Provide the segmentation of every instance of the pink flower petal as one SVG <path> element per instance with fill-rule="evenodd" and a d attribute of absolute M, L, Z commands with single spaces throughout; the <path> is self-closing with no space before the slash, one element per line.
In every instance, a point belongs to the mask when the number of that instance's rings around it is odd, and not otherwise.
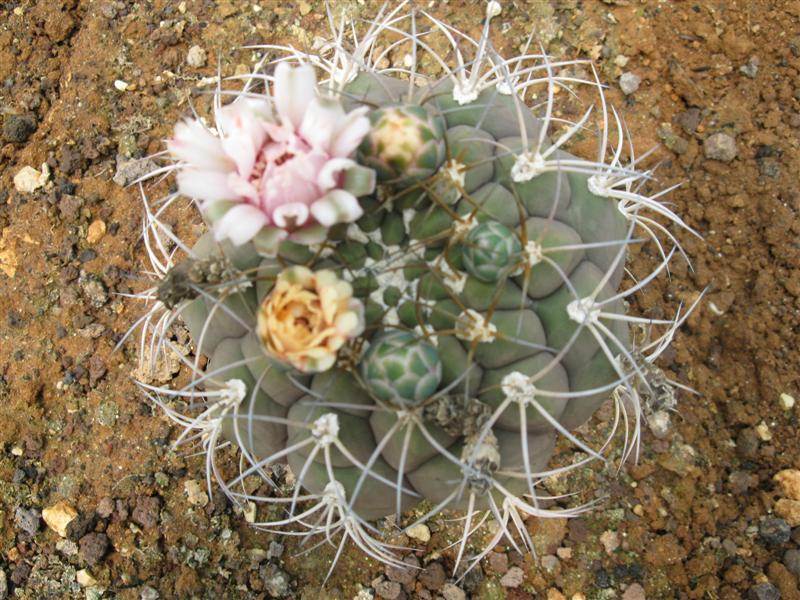
<path fill-rule="evenodd" d="M 249 177 L 253 169 L 257 155 L 268 135 L 262 119 L 258 114 L 265 112 L 252 102 L 239 101 L 225 107 L 219 112 L 219 122 L 224 135 L 221 141 L 221 145 L 225 152 L 235 163 L 239 174 L 243 177 Z"/>
<path fill-rule="evenodd" d="M 274 224 L 282 228 L 291 228 L 302 227 L 308 219 L 309 215 L 309 209 L 307 205 L 299 202 L 293 202 L 284 204 L 275 208 L 271 214 Z"/>
<path fill-rule="evenodd" d="M 211 203 L 220 201 L 237 199 L 239 195 L 229 186 L 228 181 L 229 174 L 224 172 L 187 168 L 178 172 L 177 177 L 178 189 L 183 195 L 193 199 Z"/>
<path fill-rule="evenodd" d="M 324 190 L 328 190 L 334 187 L 338 184 L 337 178 L 340 172 L 358 164 L 354 160 L 347 158 L 334 158 L 327 161 L 319 172 L 317 179 L 317 184 Z"/>
<path fill-rule="evenodd" d="M 329 192 L 322 198 L 311 205 L 311 213 L 316 221 L 323 226 L 329 227 L 337 223 L 350 223 L 360 218 L 363 214 L 363 210 L 355 196 L 348 191 L 337 189 Z"/>
<path fill-rule="evenodd" d="M 330 153 L 334 134 L 345 115 L 339 101 L 323 98 L 315 98 L 309 105 L 304 116 L 299 132 L 315 149 Z"/>
<path fill-rule="evenodd" d="M 260 209 L 248 204 L 239 204 L 228 211 L 214 226 L 215 239 L 220 241 L 228 237 L 234 245 L 239 246 L 249 242 L 259 231 L 262 227 L 268 224 L 268 218 Z"/>
<path fill-rule="evenodd" d="M 242 177 L 235 173 L 229 173 L 227 179 L 227 184 L 230 190 L 231 190 L 235 193 L 237 198 L 247 199 L 255 202 L 258 198 L 258 191 L 255 185 L 246 180 Z"/>
<path fill-rule="evenodd" d="M 368 111 L 368 107 L 360 107 L 347 114 L 346 118 L 341 122 L 335 134 L 335 138 L 331 147 L 331 155 L 335 157 L 343 157 L 350 156 L 355 150 L 369 131 L 371 126 L 368 118 L 365 116 Z"/>
<path fill-rule="evenodd" d="M 192 167 L 221 171 L 232 169 L 232 162 L 224 152 L 219 139 L 215 136 L 198 120 L 185 120 L 176 125 L 173 139 L 167 141 L 167 148 L 175 159 L 186 162 Z"/>
<path fill-rule="evenodd" d="M 316 77 L 314 69 L 309 65 L 302 65 L 294 69 L 287 62 L 281 62 L 276 67 L 273 93 L 275 105 L 283 123 L 291 123 L 295 130 L 299 129 L 302 123 L 304 115 L 310 103 L 316 96 Z"/>

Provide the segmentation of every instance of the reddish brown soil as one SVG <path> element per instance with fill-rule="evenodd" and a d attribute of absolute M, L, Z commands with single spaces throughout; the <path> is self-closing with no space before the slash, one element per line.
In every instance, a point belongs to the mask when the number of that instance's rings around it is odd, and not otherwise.
<path fill-rule="evenodd" d="M 268 598 L 275 568 L 289 572 L 291 597 L 316 597 L 331 551 L 325 550 L 297 558 L 290 546 L 281 560 L 265 561 L 253 548 L 268 548 L 273 536 L 256 533 L 217 496 L 203 509 L 188 506 L 183 483 L 204 478 L 202 462 L 170 453 L 171 426 L 145 403 L 129 380 L 135 361 L 132 345 L 113 353 L 114 344 L 138 316 L 141 306 L 116 294 L 141 288 L 137 274 L 146 266 L 140 241 L 141 205 L 137 191 L 113 184 L 117 153 L 136 157 L 159 151 L 174 122 L 187 111 L 199 77 L 232 73 L 250 54 L 232 50 L 242 44 L 288 42 L 306 46 L 327 27 L 319 2 L 262 2 L 260 13 L 244 0 L 186 1 L 184 14 L 176 2 L 0 1 L 0 122 L 29 115 L 37 128 L 26 141 L 5 143 L 0 150 L 0 490 L 0 599 L 6 586 L 21 598 L 73 598 L 107 589 L 105 597 L 138 598 L 147 584 L 166 598 Z M 772 583 L 786 600 L 800 598 L 797 576 L 789 571 L 785 551 L 800 548 L 800 529 L 786 543 L 772 544 L 758 531 L 780 497 L 771 477 L 783 468 L 800 468 L 799 406 L 785 411 L 778 400 L 783 393 L 800 398 L 800 211 L 798 133 L 800 129 L 800 1 L 700 0 L 693 2 L 563 0 L 557 3 L 506 1 L 494 42 L 505 55 L 518 51 L 531 27 L 549 35 L 548 50 L 557 55 L 595 57 L 639 149 L 661 142 L 659 185 L 683 184 L 669 196 L 676 209 L 705 239 L 682 238 L 695 270 L 678 265 L 639 296 L 635 309 L 660 318 L 659 304 L 691 300 L 704 288 L 708 295 L 659 364 L 700 395 L 682 395 L 675 427 L 665 441 L 646 436 L 641 460 L 616 482 L 597 474 L 591 485 L 611 496 L 597 512 L 568 523 L 529 523 L 545 555 L 571 548 L 550 571 L 510 551 L 510 564 L 522 566 L 526 581 L 516 588 L 501 586 L 497 556 L 462 586 L 475 598 L 634 598 L 638 581 L 649 598 L 744 599 L 755 584 Z M 85 551 L 77 553 L 43 525 L 30 533 L 20 526 L 17 509 L 42 509 L 64 498 L 83 514 L 101 513 L 91 526 L 108 536 L 112 548 L 88 569 L 98 584 L 86 592 L 75 581 L 75 570 L 87 566 Z M 381 568 L 350 550 L 323 594 L 350 599 L 380 573 Z M 454 1 L 436 6 L 437 13 L 455 26 L 476 33 L 483 3 Z M 50 184 L 33 194 L 17 192 L 11 180 L 22 167 L 46 164 L 51 170 Z M 703 142 L 719 131 L 735 137 L 738 155 L 730 164 L 705 158 Z M 197 236 L 196 216 L 186 207 L 168 215 L 180 235 Z M 642 77 L 641 88 L 625 98 L 615 81 L 624 69 Z M 208 66 L 197 70 L 185 64 L 186 51 L 197 43 L 208 51 Z M 643 274 L 659 258 L 654 252 L 633 256 L 632 271 Z M 428 546 L 418 545 L 420 561 L 438 560 L 435 534 Z M 86 240 L 90 224 L 101 220 L 108 231 L 93 244 Z M 617 532 L 619 548 L 607 554 L 600 539 L 605 531 Z M 620 54 L 630 59 L 622 70 L 615 61 Z M 114 88 L 115 79 L 130 85 L 125 92 Z M 443 563 L 449 570 L 453 555 L 445 553 Z M 374 2 L 359 9 L 373 15 Z"/>

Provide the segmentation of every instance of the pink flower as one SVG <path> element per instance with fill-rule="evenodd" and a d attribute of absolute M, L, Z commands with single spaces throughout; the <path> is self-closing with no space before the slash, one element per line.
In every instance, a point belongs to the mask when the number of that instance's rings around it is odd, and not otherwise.
<path fill-rule="evenodd" d="M 317 96 L 315 71 L 308 65 L 292 68 L 285 62 L 276 67 L 273 95 L 277 119 L 273 116 L 271 103 L 266 99 L 241 98 L 217 112 L 217 136 L 197 120 L 187 120 L 178 124 L 168 146 L 173 157 L 181 162 L 177 179 L 179 192 L 198 201 L 200 208 L 212 223 L 217 240 L 228 238 L 237 246 L 253 240 L 262 251 L 274 254 L 280 241 L 287 239 L 302 243 L 316 243 L 325 239 L 328 228 L 336 223 L 353 222 L 364 213 L 355 195 L 343 187 L 345 171 L 357 165 L 350 157 L 370 128 L 365 106 L 345 114 L 339 100 Z"/>

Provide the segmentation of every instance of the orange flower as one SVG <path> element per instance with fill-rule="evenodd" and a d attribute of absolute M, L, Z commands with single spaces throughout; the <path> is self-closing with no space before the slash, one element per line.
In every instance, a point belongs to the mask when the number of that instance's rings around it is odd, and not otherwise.
<path fill-rule="evenodd" d="M 364 326 L 362 302 L 352 297 L 352 287 L 330 270 L 314 272 L 303 266 L 294 266 L 280 273 L 271 292 L 264 298 L 259 311 L 257 325 L 257 334 L 267 353 L 276 359 L 305 373 L 326 371 L 335 364 L 338 351 L 350 339 L 360 334 Z"/>

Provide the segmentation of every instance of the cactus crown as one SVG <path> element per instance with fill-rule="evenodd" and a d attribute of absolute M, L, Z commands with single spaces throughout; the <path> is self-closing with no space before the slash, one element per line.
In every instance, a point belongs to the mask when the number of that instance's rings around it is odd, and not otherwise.
<path fill-rule="evenodd" d="M 282 62 L 310 64 L 325 74 L 325 97 L 336 99 L 354 120 L 365 114 L 369 121 L 356 151 L 323 192 L 335 187 L 311 213 L 317 224 L 308 233 L 296 227 L 306 216 L 301 207 L 275 209 L 273 222 L 287 223 L 283 234 L 254 227 L 247 240 L 215 241 L 209 233 L 189 248 L 166 228 L 158 217 L 178 196 L 170 195 L 156 213 L 146 201 L 144 240 L 158 284 L 141 295 L 154 303 L 142 319 L 141 360 L 151 366 L 171 350 L 170 329 L 179 319 L 187 324 L 195 344 L 195 359 L 180 357 L 194 377 L 182 390 L 140 382 L 150 398 L 187 431 L 180 438 L 203 441 L 210 473 L 235 502 L 270 501 L 284 505 L 288 513 L 263 527 L 306 527 L 309 534 L 340 535 L 380 561 L 401 564 L 370 522 L 412 507 L 426 500 L 426 510 L 408 528 L 449 507 L 466 511 L 457 565 L 483 510 L 498 523 L 497 532 L 472 559 L 479 559 L 505 536 L 530 544 L 522 518 L 575 515 L 588 507 L 542 508 L 541 480 L 594 459 L 607 461 L 619 425 L 624 443 L 616 455 L 623 461 L 638 451 L 641 421 L 651 407 L 639 399 L 655 397 L 651 386 L 670 387 L 654 365 L 686 314 L 659 321 L 626 315 L 626 300 L 664 270 L 680 246 L 663 221 L 688 229 L 678 216 L 641 190 L 653 174 L 638 170 L 635 156 L 622 163 L 624 131 L 617 113 L 607 108 L 594 67 L 585 61 L 554 61 L 543 52 L 502 59 L 490 46 L 490 24 L 500 5 L 490 1 L 482 36 L 475 41 L 421 10 L 383 9 L 363 36 L 348 42 L 344 20 L 318 55 L 287 48 Z M 615 401 L 616 417 L 603 446 L 596 450 L 574 433 L 609 395 Z M 271 482 L 269 469 L 286 462 L 297 482 L 289 497 L 260 497 L 241 485 L 252 474 Z M 653 242 L 663 259 L 648 277 L 626 282 L 625 262 L 628 245 Z M 575 123 L 558 116 L 556 96 L 593 92 L 601 115 L 593 120 L 593 104 Z M 214 456 L 227 439 L 241 450 L 241 474 L 223 477 Z M 566 466 L 547 467 L 558 437 L 585 456 Z M 597 159 L 580 159 L 565 150 L 577 137 L 597 136 Z M 229 224 L 234 210 L 227 200 L 199 206 L 209 222 Z M 269 95 L 258 90 L 266 64 L 260 66 L 234 104 Z M 457 59 L 451 66 L 431 47 L 431 37 L 438 34 Z M 643 341 L 629 338 L 630 323 L 656 332 Z M 410 57 L 410 68 L 384 67 L 389 55 Z M 286 152 L 263 168 L 280 167 L 294 155 Z M 419 72 L 430 63 L 445 71 L 440 77 Z M 163 241 L 167 236 L 186 257 L 180 261 Z M 187 398 L 191 402 L 179 411 L 174 400 Z M 345 194 L 359 198 L 355 208 Z M 210 358 L 201 370 L 200 355 Z"/>

